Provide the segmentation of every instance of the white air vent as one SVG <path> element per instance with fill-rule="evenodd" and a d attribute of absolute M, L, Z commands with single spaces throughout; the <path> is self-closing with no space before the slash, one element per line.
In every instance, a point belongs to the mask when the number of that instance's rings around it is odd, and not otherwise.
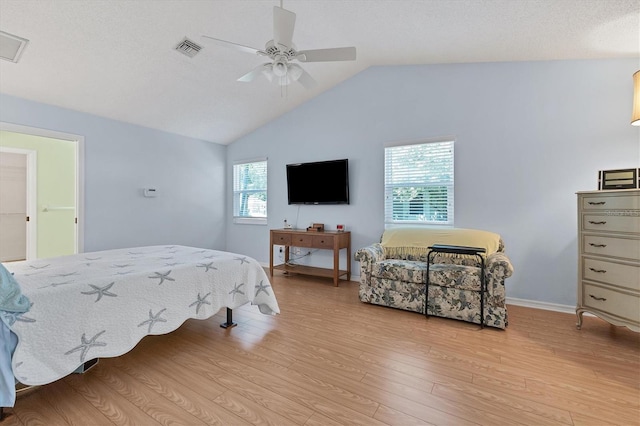
<path fill-rule="evenodd" d="M 7 60 L 13 62 L 18 62 L 21 54 L 28 42 L 28 40 L 5 32 L 0 31 L 0 59 Z"/>
<path fill-rule="evenodd" d="M 181 53 L 182 53 L 189 57 L 194 57 L 203 47 L 190 40 L 186 38 L 178 44 L 175 49 Z"/>

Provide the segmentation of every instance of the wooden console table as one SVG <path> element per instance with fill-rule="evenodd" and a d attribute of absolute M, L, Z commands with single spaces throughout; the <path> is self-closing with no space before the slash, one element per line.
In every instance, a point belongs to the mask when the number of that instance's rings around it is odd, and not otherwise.
<path fill-rule="evenodd" d="M 351 237 L 350 232 L 344 232 L 328 231 L 316 232 L 303 230 L 285 229 L 275 229 L 270 231 L 270 275 L 273 276 L 274 269 L 280 270 L 292 273 L 333 278 L 334 285 L 338 286 L 339 278 L 346 275 L 346 280 L 350 280 L 351 274 Z M 320 249 L 333 250 L 333 269 L 316 267 L 301 265 L 289 265 L 290 253 L 290 247 L 298 247 Z M 284 255 L 284 264 L 274 265 L 274 245 L 278 245 L 285 246 Z M 347 270 L 339 270 L 339 259 L 340 249 L 346 248 Z"/>

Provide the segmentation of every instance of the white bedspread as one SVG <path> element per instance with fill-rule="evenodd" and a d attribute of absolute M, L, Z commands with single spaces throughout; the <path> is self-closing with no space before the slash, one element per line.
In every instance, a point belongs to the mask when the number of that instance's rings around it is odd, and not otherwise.
<path fill-rule="evenodd" d="M 1 313 L 20 339 L 11 363 L 14 374 L 21 383 L 33 385 L 46 384 L 68 375 L 84 362 L 95 358 L 119 356 L 129 351 L 145 336 L 163 334 L 173 331 L 189 318 L 207 319 L 224 307 L 235 308 L 250 302 L 258 307 L 263 314 L 279 314 L 279 307 L 265 272 L 256 260 L 239 254 L 181 246 L 152 246 L 137 248 L 103 251 L 6 265 L 19 283 L 23 292 L 33 303 L 30 311 L 24 314 Z"/>

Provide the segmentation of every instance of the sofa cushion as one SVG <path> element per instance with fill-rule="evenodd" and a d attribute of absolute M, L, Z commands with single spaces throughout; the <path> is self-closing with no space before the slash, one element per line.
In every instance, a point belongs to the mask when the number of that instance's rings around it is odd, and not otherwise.
<path fill-rule="evenodd" d="M 430 266 L 429 275 L 429 285 L 434 287 L 434 285 L 443 287 L 454 288 L 461 290 L 470 290 L 479 292 L 481 287 L 481 280 L 480 273 L 481 269 L 477 267 L 459 265 L 445 264 L 434 264 Z"/>
<path fill-rule="evenodd" d="M 424 284 L 427 264 L 423 262 L 417 262 L 398 259 L 387 259 L 373 264 L 371 274 L 374 278 L 375 277 L 405 282 L 410 282 L 418 284 Z"/>
<path fill-rule="evenodd" d="M 435 244 L 454 245 L 485 248 L 487 256 L 498 251 L 500 247 L 500 235 L 492 232 L 473 229 L 457 228 L 417 228 L 399 228 L 389 229 L 384 232 L 381 243 L 384 249 L 386 258 L 393 258 L 419 260 L 425 260 L 429 247 Z"/>

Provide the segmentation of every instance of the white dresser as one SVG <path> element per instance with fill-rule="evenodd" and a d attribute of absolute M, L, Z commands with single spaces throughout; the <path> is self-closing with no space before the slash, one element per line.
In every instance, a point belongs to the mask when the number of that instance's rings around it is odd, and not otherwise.
<path fill-rule="evenodd" d="M 583 312 L 589 312 L 613 324 L 625 326 L 634 331 L 640 331 L 640 190 L 583 191 L 578 193 L 578 237 L 579 252 L 578 293 L 576 313 L 578 320 L 576 328 L 581 329 Z"/>

